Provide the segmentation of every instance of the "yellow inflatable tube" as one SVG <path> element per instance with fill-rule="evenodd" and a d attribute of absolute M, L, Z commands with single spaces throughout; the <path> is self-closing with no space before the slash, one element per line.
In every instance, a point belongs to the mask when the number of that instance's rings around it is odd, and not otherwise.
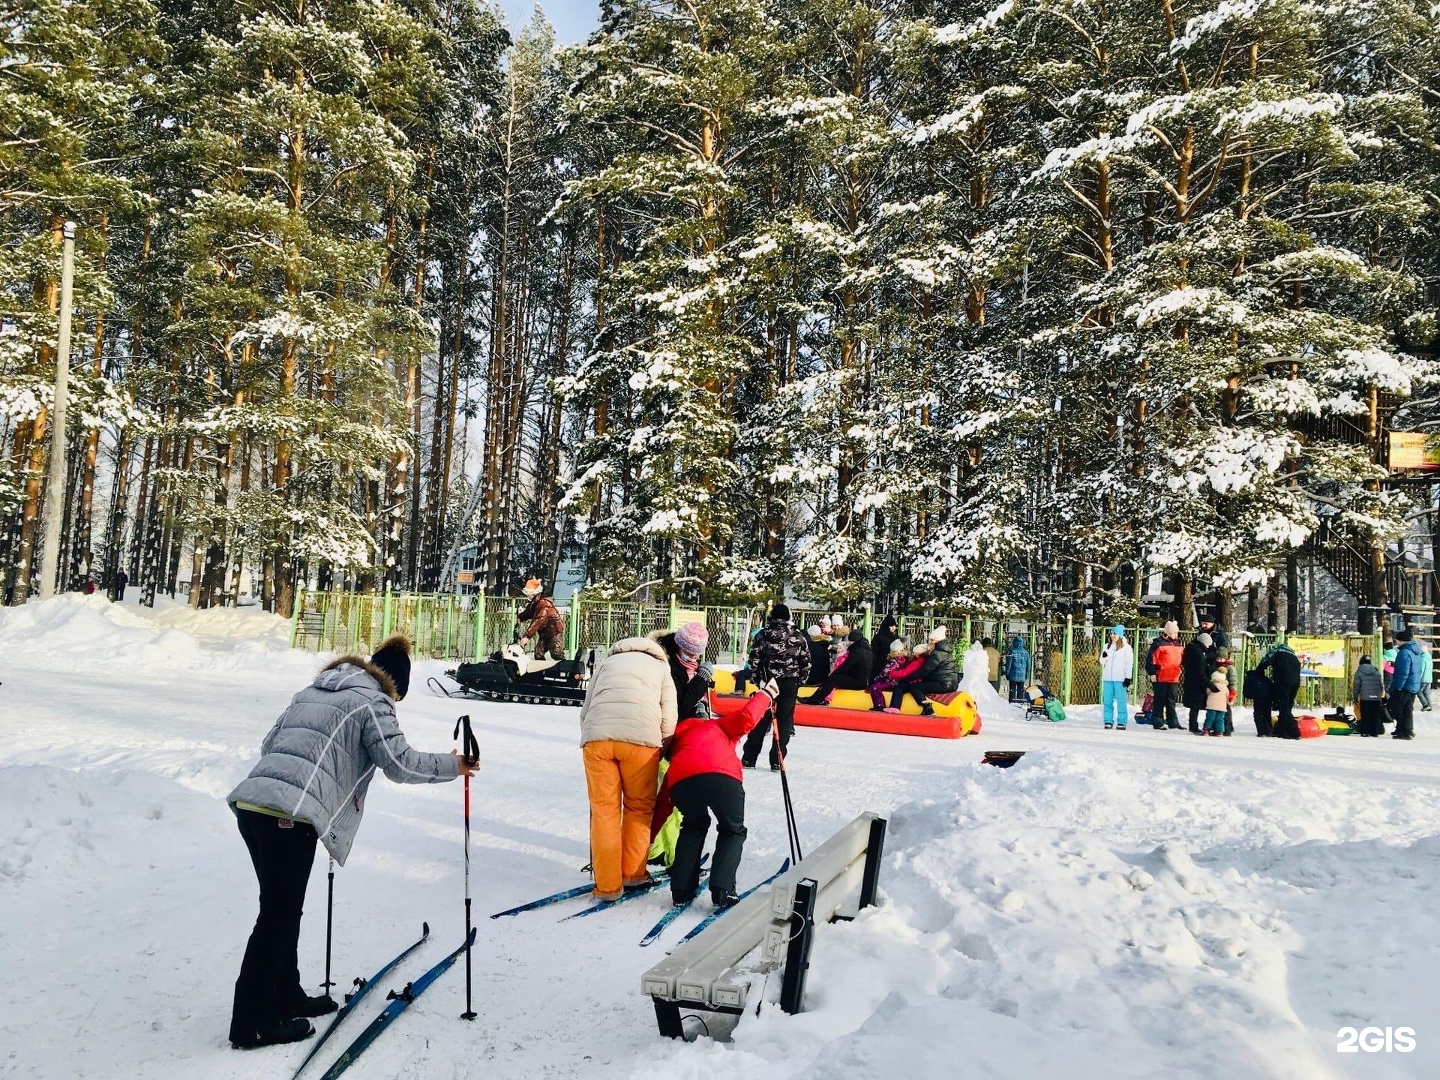
<path fill-rule="evenodd" d="M 973 699 L 966 692 L 949 695 L 931 696 L 931 704 L 937 716 L 961 718 L 962 733 L 969 734 L 978 724 L 978 716 Z M 864 712 L 868 712 L 874 704 L 866 691 L 840 689 L 833 691 L 828 708 Z M 735 679 L 733 671 L 716 669 L 714 673 L 714 691 L 719 694 L 735 694 Z M 900 713 L 909 716 L 921 716 L 921 710 L 912 697 L 907 694 Z M 799 692 L 802 701 L 813 692 L 814 687 L 805 687 Z"/>

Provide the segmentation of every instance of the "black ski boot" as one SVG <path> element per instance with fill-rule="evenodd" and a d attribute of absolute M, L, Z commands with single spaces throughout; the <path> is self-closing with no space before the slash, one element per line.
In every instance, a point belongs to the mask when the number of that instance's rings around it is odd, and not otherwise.
<path fill-rule="evenodd" d="M 246 1050 L 298 1042 L 315 1035 L 315 1027 L 305 1017 L 295 1017 L 283 1021 L 267 1031 L 259 1032 L 247 1039 L 231 1042 L 234 1049 Z"/>
<path fill-rule="evenodd" d="M 732 891 L 725 892 L 712 892 L 711 897 L 713 906 L 717 909 L 724 909 L 734 906 L 740 899 L 738 895 Z"/>
<path fill-rule="evenodd" d="M 327 994 L 304 997 L 291 1008 L 291 1015 L 295 1017 L 315 1018 L 329 1014 L 338 1010 L 338 1003 Z"/>

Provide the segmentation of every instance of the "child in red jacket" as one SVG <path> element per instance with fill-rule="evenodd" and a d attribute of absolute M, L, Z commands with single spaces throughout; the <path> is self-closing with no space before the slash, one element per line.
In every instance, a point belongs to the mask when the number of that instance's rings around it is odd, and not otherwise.
<path fill-rule="evenodd" d="M 713 812 L 716 820 L 717 838 L 710 878 L 711 897 L 715 907 L 726 907 L 736 903 L 736 877 L 746 835 L 741 764 L 736 754 L 736 746 L 770 710 L 779 690 L 771 679 L 752 695 L 742 710 L 718 719 L 694 718 L 680 721 L 672 738 L 661 803 L 670 802 L 681 812 L 683 820 L 670 872 L 672 897 L 675 904 L 688 903 L 698 891 L 701 855 Z"/>

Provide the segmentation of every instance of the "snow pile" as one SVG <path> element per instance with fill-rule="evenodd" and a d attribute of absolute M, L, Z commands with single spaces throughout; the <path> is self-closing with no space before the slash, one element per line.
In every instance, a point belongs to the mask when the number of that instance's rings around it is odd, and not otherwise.
<path fill-rule="evenodd" d="M 22 646 L 68 662 L 143 664 L 190 667 L 222 664 L 233 667 L 240 662 L 238 654 L 289 651 L 289 622 L 258 608 L 218 608 L 199 611 L 161 597 L 154 610 L 131 604 L 113 604 L 101 595 L 69 594 L 0 610 L 0 653 Z"/>
<path fill-rule="evenodd" d="M 656 1078 L 950 1076 L 963 1061 L 966 1075 L 990 1077 L 1335 1077 L 1355 1075 L 1356 1060 L 1335 1056 L 1335 1033 L 1341 1026 L 1415 1026 L 1419 1032 L 1440 1003 L 1431 968 L 1440 921 L 1429 898 L 1440 881 L 1440 837 L 1423 837 L 1436 810 L 1435 792 L 1398 784 L 1342 800 L 1330 779 L 1220 769 L 1138 770 L 1070 754 L 1032 751 L 1009 771 L 977 765 L 959 771 L 958 795 L 946 801 L 909 804 L 892 814 L 882 885 L 887 902 L 851 923 L 827 926 L 816 936 L 805 1014 L 787 1018 L 778 1008 L 773 977 L 761 1015 L 744 1017 L 728 1052 L 704 1045 L 676 1049 L 636 1075 Z M 1391 1056 L 1386 1076 L 1435 1075 L 1440 1047 L 1422 1037 L 1417 1053 Z"/>

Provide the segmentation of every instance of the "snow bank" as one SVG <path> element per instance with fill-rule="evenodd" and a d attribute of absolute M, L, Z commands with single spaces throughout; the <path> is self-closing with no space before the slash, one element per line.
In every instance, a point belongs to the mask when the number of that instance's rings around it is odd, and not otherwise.
<path fill-rule="evenodd" d="M 1429 955 L 1416 954 L 1406 942 L 1422 942 L 1432 955 L 1440 924 L 1427 897 L 1440 879 L 1440 838 L 1429 836 L 1436 796 L 1399 785 L 1365 795 L 1313 777 L 1215 769 L 1138 770 L 1066 753 L 1039 751 L 1005 771 L 978 765 L 960 771 L 954 798 L 906 805 L 893 813 L 883 884 L 885 903 L 852 923 L 826 926 L 817 935 L 805 1015 L 784 1017 L 771 979 L 764 1009 L 743 1019 L 728 1050 L 708 1045 L 675 1048 L 636 1075 L 656 1078 L 951 1076 L 1010 1077 L 1306 1077 L 1434 1075 L 1440 1042 L 1421 1040 L 1417 1052 L 1380 1063 L 1336 1056 L 1333 1033 L 1343 1026 L 1415 1026 L 1418 1033 L 1440 1005 Z"/>
<path fill-rule="evenodd" d="M 150 664 L 185 667 L 221 665 L 232 668 L 242 663 L 243 653 L 289 652 L 289 623 L 258 608 L 218 608 L 201 611 L 161 598 L 154 610 L 131 604 L 113 604 L 100 595 L 84 596 L 71 594 L 0 610 L 0 653 L 10 652 L 23 645 L 34 659 L 101 663 Z"/>

